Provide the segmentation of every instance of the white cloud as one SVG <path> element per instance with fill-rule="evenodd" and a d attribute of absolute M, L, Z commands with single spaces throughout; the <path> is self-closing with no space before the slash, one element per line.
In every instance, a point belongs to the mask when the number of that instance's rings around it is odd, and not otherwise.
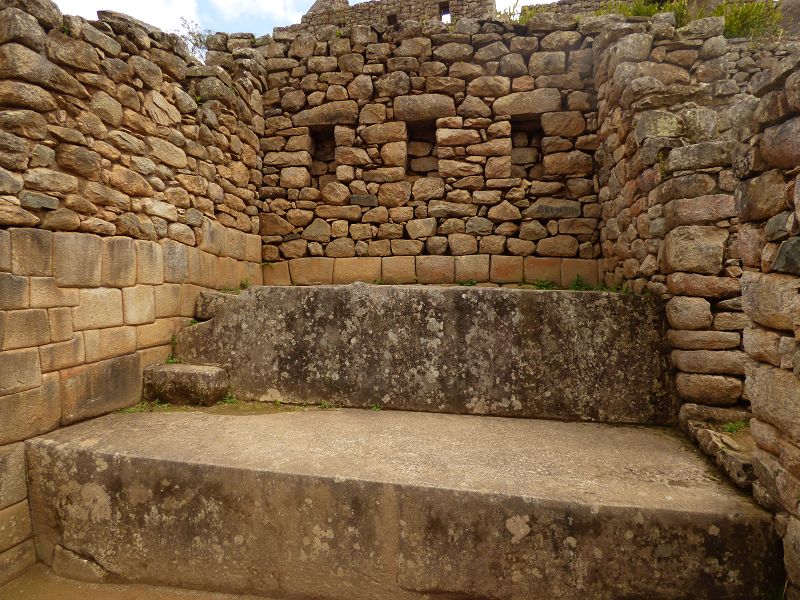
<path fill-rule="evenodd" d="M 175 31 L 181 28 L 181 18 L 198 22 L 197 0 L 192 0 L 54 0 L 63 13 L 69 15 L 77 15 L 93 20 L 97 18 L 97 10 L 111 10 L 126 14 L 166 31 Z"/>
<path fill-rule="evenodd" d="M 286 24 L 299 23 L 302 16 L 306 11 L 309 4 L 308 0 L 211 0 L 212 5 L 227 19 L 240 19 L 249 16 L 257 18 L 266 18 L 277 24 Z"/>

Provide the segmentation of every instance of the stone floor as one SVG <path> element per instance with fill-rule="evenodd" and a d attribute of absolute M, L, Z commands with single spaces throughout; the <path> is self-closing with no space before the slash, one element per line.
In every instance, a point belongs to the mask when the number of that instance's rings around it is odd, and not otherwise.
<path fill-rule="evenodd" d="M 0 588 L 0 597 L 4 600 L 270 600 L 260 596 L 245 596 L 205 592 L 157 586 L 130 584 L 104 584 L 80 582 L 60 577 L 52 573 L 47 567 L 40 563 L 27 570 L 23 575 Z"/>

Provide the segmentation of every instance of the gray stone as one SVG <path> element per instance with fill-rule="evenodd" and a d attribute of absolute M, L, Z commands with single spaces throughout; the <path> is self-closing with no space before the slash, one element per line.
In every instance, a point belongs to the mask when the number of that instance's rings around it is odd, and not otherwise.
<path fill-rule="evenodd" d="M 770 514 L 720 480 L 710 464 L 673 431 L 513 419 L 484 419 L 404 412 L 339 410 L 241 416 L 157 412 L 113 415 L 42 436 L 27 443 L 31 505 L 40 557 L 50 564 L 59 545 L 124 580 L 145 580 L 157 584 L 279 597 L 324 597 L 331 589 L 346 590 L 351 599 L 423 597 L 432 591 L 452 597 L 523 599 L 552 598 L 575 587 L 574 566 L 597 574 L 582 583 L 581 596 L 602 599 L 610 589 L 623 598 L 683 599 L 688 588 L 696 598 L 755 598 L 783 585 L 781 545 Z M 536 565 L 537 572 L 520 571 L 518 565 Z M 708 573 L 708 564 L 717 565 L 720 575 Z M 157 518 L 159 527 L 143 527 Z"/>
<path fill-rule="evenodd" d="M 452 98 L 441 94 L 421 94 L 413 96 L 402 96 L 395 98 L 393 105 L 395 118 L 404 121 L 409 122 L 430 121 L 444 117 L 455 116 L 455 106 Z"/>
<path fill-rule="evenodd" d="M 183 330 L 178 336 L 178 354 L 184 362 L 218 365 L 230 373 L 232 391 L 240 398 L 263 399 L 273 393 L 286 402 L 337 402 L 349 406 L 369 406 L 381 397 L 386 407 L 521 416 L 546 416 L 630 422 L 665 422 L 671 418 L 672 411 L 665 385 L 664 359 L 648 302 L 641 297 L 610 294 L 585 295 L 533 293 L 507 290 L 458 290 L 358 285 L 333 288 L 256 288 L 240 297 L 235 309 L 224 309 L 211 321 Z M 319 338 L 298 338 L 272 320 L 301 323 L 313 330 L 317 321 L 327 319 L 333 310 L 345 337 L 353 342 L 344 347 L 334 339 Z M 582 345 L 549 349 L 541 347 L 551 338 L 539 330 L 544 327 L 560 331 L 581 331 Z M 484 364 L 488 351 L 495 366 L 492 376 L 475 382 L 467 390 L 455 383 L 467 373 L 479 372 L 478 363 Z M 415 373 L 422 368 L 444 374 L 422 387 Z M 594 372 L 608 369 L 610 355 L 617 357 L 613 380 Z M 362 379 L 362 374 L 379 368 L 383 374 L 379 383 Z M 489 348 L 481 331 L 491 329 L 499 345 Z M 637 343 L 628 346 L 619 341 L 627 335 L 636 335 Z M 242 329 L 242 315 L 259 321 Z M 432 327 L 430 318 L 454 325 Z M 283 378 L 281 374 L 301 371 L 304 376 Z M 388 322 L 378 316 L 388 312 L 396 316 Z M 334 367 L 338 375 L 335 382 L 326 375 Z M 445 315 L 445 307 L 460 314 L 459 318 Z M 535 361 L 525 359 L 533 353 L 542 358 Z M 259 306 L 283 307 L 269 312 Z M 610 320 L 617 324 L 612 327 L 598 324 Z M 636 354 L 625 358 L 624 347 Z M 474 323 L 466 329 L 454 323 Z M 506 369 L 515 373 L 514 377 L 502 375 Z M 544 393 L 558 387 L 558 395 Z M 382 339 L 380 346 L 367 340 Z M 569 375 L 559 371 L 569 365 Z M 579 398 L 593 398 L 589 405 Z M 603 361 L 595 362 L 596 355 L 604 356 Z"/>
<path fill-rule="evenodd" d="M 358 105 L 354 100 L 344 100 L 338 101 L 328 102 L 319 106 L 304 110 L 292 117 L 292 121 L 295 126 L 312 126 L 346 124 L 354 125 L 357 121 L 359 112 Z"/>
<path fill-rule="evenodd" d="M 492 110 L 496 116 L 527 117 L 560 110 L 561 104 L 561 93 L 556 89 L 544 88 L 526 92 L 516 92 L 498 99 L 492 104 Z"/>
<path fill-rule="evenodd" d="M 220 402 L 228 391 L 228 377 L 224 370 L 217 367 L 179 364 L 165 364 L 146 367 L 143 372 L 143 399 L 150 402 L 159 401 L 174 404 L 194 404 L 210 406 Z"/>

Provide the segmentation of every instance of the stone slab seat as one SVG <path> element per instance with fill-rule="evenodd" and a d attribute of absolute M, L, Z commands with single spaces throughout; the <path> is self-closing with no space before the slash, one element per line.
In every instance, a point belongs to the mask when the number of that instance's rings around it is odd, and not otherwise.
<path fill-rule="evenodd" d="M 114 414 L 47 434 L 26 442 L 30 497 L 37 550 L 42 561 L 52 565 L 54 554 L 83 557 L 99 575 L 112 579 L 294 599 L 337 600 L 438 599 L 547 600 L 756 600 L 783 585 L 781 547 L 770 516 L 719 478 L 694 447 L 671 429 L 392 411 L 341 410 L 238 416 L 185 413 Z"/>
<path fill-rule="evenodd" d="M 183 363 L 219 366 L 228 373 L 231 392 L 242 399 L 299 404 L 327 402 L 348 407 L 368 407 L 376 403 L 387 409 L 611 422 L 661 424 L 675 422 L 677 412 L 670 395 L 664 325 L 661 315 L 649 298 L 628 294 L 489 288 L 374 285 L 360 283 L 342 286 L 254 287 L 218 307 L 212 319 L 178 333 L 176 352 Z"/>

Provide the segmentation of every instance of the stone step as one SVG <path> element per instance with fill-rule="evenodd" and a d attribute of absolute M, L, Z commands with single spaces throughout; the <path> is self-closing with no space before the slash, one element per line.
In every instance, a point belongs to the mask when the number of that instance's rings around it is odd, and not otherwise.
<path fill-rule="evenodd" d="M 749 600 L 764 598 L 783 584 L 781 546 L 770 516 L 724 481 L 689 442 L 671 429 L 392 411 L 342 410 L 295 411 L 253 416 L 227 416 L 185 412 L 116 414 L 62 429 L 26 442 L 30 497 L 38 555 L 58 573 L 223 592 L 316 600 L 529 599 L 578 600 L 644 599 Z"/>
<path fill-rule="evenodd" d="M 312 403 L 364 408 L 377 404 L 384 408 L 433 412 L 628 423 L 662 424 L 675 422 L 676 410 L 669 392 L 667 359 L 662 318 L 649 298 L 629 294 L 462 287 L 400 286 L 356 284 L 344 286 L 252 287 L 226 303 L 217 303 L 212 320 L 184 329 L 177 337 L 176 353 L 184 363 L 222 366 L 229 374 L 231 392 L 240 399 L 299 404 Z"/>
<path fill-rule="evenodd" d="M 149 366 L 143 370 L 143 399 L 150 402 L 159 401 L 174 404 L 190 404 L 210 406 L 222 400 L 228 391 L 228 377 L 226 372 L 219 367 L 211 366 L 176 364 L 160 364 Z"/>

